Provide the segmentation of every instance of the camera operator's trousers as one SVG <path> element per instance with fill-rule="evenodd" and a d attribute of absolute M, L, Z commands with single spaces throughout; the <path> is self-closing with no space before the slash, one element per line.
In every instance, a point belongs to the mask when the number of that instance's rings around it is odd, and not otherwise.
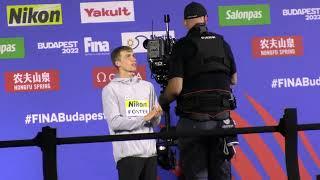
<path fill-rule="evenodd" d="M 225 139 L 222 137 L 209 136 L 211 137 L 203 136 L 198 137 L 184 138 L 178 138 L 178 145 L 180 152 L 180 161 L 182 168 L 182 170 L 186 180 L 227 180 L 231 180 L 231 168 L 230 157 L 228 157 L 223 153 L 223 149 L 225 145 Z M 206 130 L 213 130 L 218 128 L 218 121 L 211 120 L 209 121 L 200 121 L 187 118 L 181 117 L 177 125 L 177 131 L 189 131 L 193 130 L 197 131 Z"/>

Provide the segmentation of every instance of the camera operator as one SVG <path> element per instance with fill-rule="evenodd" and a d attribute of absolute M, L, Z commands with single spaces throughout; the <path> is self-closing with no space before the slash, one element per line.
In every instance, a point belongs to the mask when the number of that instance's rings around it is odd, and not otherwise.
<path fill-rule="evenodd" d="M 208 18 L 206 9 L 200 3 L 192 2 L 185 7 L 184 12 L 184 24 L 188 31 L 187 35 L 179 40 L 174 46 L 169 62 L 169 79 L 168 84 L 164 92 L 159 98 L 159 102 L 164 110 L 168 110 L 169 104 L 176 99 L 177 101 L 176 113 L 180 116 L 177 126 L 177 131 L 189 131 L 214 130 L 218 128 L 233 128 L 236 126 L 230 116 L 230 110 L 235 109 L 236 105 L 231 86 L 237 84 L 237 78 L 236 67 L 233 55 L 230 47 L 220 34 L 213 33 L 208 31 L 206 26 Z M 199 179 L 205 177 L 209 179 L 231 179 L 231 165 L 230 161 L 235 153 L 234 145 L 238 144 L 237 136 L 211 136 L 204 137 L 178 138 L 178 145 L 180 152 L 180 159 L 183 173 L 186 179 Z"/>

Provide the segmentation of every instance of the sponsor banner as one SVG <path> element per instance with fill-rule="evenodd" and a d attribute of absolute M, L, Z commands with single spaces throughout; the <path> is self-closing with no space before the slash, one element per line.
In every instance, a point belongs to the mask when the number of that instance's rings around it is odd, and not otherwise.
<path fill-rule="evenodd" d="M 283 9 L 282 11 L 282 15 L 285 16 L 301 16 L 305 18 L 305 20 L 309 21 L 320 20 L 320 8 L 298 8 L 296 9 Z"/>
<path fill-rule="evenodd" d="M 25 125 L 44 124 L 59 123 L 63 123 L 82 122 L 87 123 L 99 120 L 103 120 L 106 119 L 103 113 L 81 113 L 77 112 L 73 113 L 68 113 L 61 112 L 57 113 L 37 113 L 27 114 L 25 117 Z"/>
<path fill-rule="evenodd" d="M 143 47 L 143 42 L 147 39 L 151 39 L 152 37 L 152 35 L 156 37 L 166 38 L 166 31 L 157 31 L 151 32 L 153 31 L 149 31 L 145 32 L 127 32 L 121 33 L 122 41 L 122 45 L 125 46 L 129 46 L 133 49 L 134 53 L 143 53 L 148 51 Z M 169 31 L 169 34 L 170 38 L 175 38 L 175 34 L 174 31 Z"/>
<path fill-rule="evenodd" d="M 56 50 L 58 50 L 60 54 L 78 54 L 79 52 L 79 42 L 77 41 L 49 41 L 45 42 L 38 42 L 37 45 L 37 49 L 43 52 L 47 55 L 49 51 L 50 52 L 56 52 Z"/>
<path fill-rule="evenodd" d="M 320 77 L 313 78 L 309 77 L 295 77 L 293 78 L 276 78 L 272 79 L 271 84 L 271 88 L 275 89 L 278 88 L 290 88 L 307 87 L 320 87 Z"/>
<path fill-rule="evenodd" d="M 111 1 L 109 2 L 92 2 L 80 3 L 81 23 L 95 23 L 114 22 L 120 22 L 135 21 L 134 10 L 134 6 L 133 1 Z"/>
<path fill-rule="evenodd" d="M 27 92 L 44 91 L 59 90 L 59 72 L 56 70 L 48 70 L 46 71 L 40 70 L 38 71 L 29 71 L 9 72 L 5 72 L 5 88 L 7 92 Z"/>
<path fill-rule="evenodd" d="M 25 54 L 24 39 L 23 37 L 17 37 L 15 38 L 0 38 L 0 59 L 9 59 L 20 58 L 24 58 Z"/>
<path fill-rule="evenodd" d="M 84 37 L 84 47 L 85 55 L 108 55 L 110 52 L 110 46 L 108 41 L 103 41 L 93 40 L 93 38 L 91 37 Z"/>
<path fill-rule="evenodd" d="M 257 25 L 270 24 L 271 20 L 270 19 L 270 10 L 269 5 L 265 4 L 258 4 L 256 5 L 250 5 L 228 6 L 220 6 L 218 7 L 219 15 L 219 22 L 220 26 L 233 26 L 252 25 Z"/>
<path fill-rule="evenodd" d="M 257 58 L 265 57 L 284 56 L 302 56 L 303 54 L 303 49 L 304 51 L 302 40 L 302 36 L 276 36 L 272 37 L 257 37 L 253 38 L 252 43 L 253 56 Z"/>
<path fill-rule="evenodd" d="M 29 26 L 50 25 L 61 25 L 62 23 L 62 11 L 61 4 L 34 4 L 30 5 L 11 5 L 7 6 L 7 22 L 9 27 L 16 26 Z"/>
<path fill-rule="evenodd" d="M 117 72 L 117 69 L 114 67 L 98 67 L 93 69 L 93 74 L 92 72 L 93 78 L 93 82 L 94 86 L 98 88 L 102 88 L 112 80 Z M 146 78 L 146 66 L 138 66 L 136 75 L 141 79 L 145 80 Z"/>

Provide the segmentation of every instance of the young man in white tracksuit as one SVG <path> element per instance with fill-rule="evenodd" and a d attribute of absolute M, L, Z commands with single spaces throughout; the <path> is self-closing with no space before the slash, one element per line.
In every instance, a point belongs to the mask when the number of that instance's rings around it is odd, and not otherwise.
<path fill-rule="evenodd" d="M 151 133 L 153 132 L 153 128 L 159 124 L 162 111 L 161 107 L 158 104 L 156 94 L 153 85 L 149 82 L 139 79 L 135 74 L 137 67 L 136 59 L 134 56 L 132 48 L 125 46 L 120 46 L 112 51 L 111 56 L 112 61 L 118 70 L 118 73 L 113 80 L 103 88 L 102 95 L 103 111 L 107 119 L 109 130 L 111 135 L 118 134 Z M 113 153 L 117 165 L 119 180 L 156 180 L 157 175 L 156 140 L 152 139 L 148 140 L 138 140 L 113 142 Z"/>

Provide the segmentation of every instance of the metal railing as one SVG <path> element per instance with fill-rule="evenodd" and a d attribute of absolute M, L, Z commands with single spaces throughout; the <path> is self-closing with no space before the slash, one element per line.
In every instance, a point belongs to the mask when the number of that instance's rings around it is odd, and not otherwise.
<path fill-rule="evenodd" d="M 247 134 L 260 133 L 268 133 L 279 132 L 285 139 L 285 155 L 287 174 L 289 180 L 299 180 L 300 178 L 298 160 L 298 150 L 297 146 L 298 138 L 298 131 L 313 130 L 320 130 L 320 123 L 316 124 L 305 124 L 297 125 L 297 110 L 293 108 L 284 109 L 284 114 L 280 121 L 279 125 L 275 126 L 269 126 L 249 127 L 229 129 L 217 129 L 214 131 L 203 131 L 199 132 L 191 131 L 186 131 L 180 132 L 170 131 L 155 133 L 132 134 L 128 135 L 115 135 L 93 136 L 58 138 L 56 136 L 56 129 L 47 126 L 42 128 L 42 131 L 38 133 L 35 138 L 26 140 L 4 141 L 0 141 L 0 148 L 14 147 L 35 146 L 40 147 L 42 151 L 43 167 L 43 172 L 44 180 L 57 180 L 57 161 L 56 157 L 57 145 L 68 144 L 89 143 L 132 140 L 149 139 L 167 139 L 181 137 L 223 135 Z M 316 180 L 320 180 L 320 175 L 318 175 Z"/>

